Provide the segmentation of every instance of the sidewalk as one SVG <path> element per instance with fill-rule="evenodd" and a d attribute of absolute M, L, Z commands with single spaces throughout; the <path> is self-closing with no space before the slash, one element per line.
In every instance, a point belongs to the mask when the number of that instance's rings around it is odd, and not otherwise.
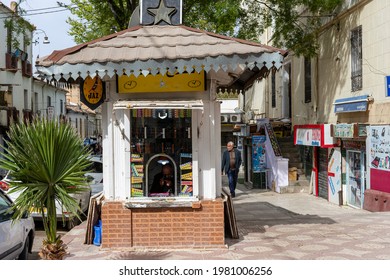
<path fill-rule="evenodd" d="M 390 212 L 372 213 L 364 210 L 331 204 L 324 199 L 315 197 L 305 193 L 282 194 L 260 189 L 250 189 L 240 183 L 236 192 L 236 196 L 233 200 L 239 233 L 239 239 L 226 238 L 226 248 L 221 249 L 193 250 L 161 250 L 131 249 L 127 251 L 116 251 L 106 250 L 94 245 L 84 245 L 84 240 L 86 221 L 63 236 L 64 242 L 68 244 L 68 254 L 65 259 L 73 260 L 80 259 L 88 260 L 103 259 L 129 260 L 133 259 L 142 260 L 221 260 L 225 259 L 234 260 L 248 260 L 263 259 L 286 260 L 346 259 L 350 260 L 361 259 L 385 259 L 390 260 Z"/>

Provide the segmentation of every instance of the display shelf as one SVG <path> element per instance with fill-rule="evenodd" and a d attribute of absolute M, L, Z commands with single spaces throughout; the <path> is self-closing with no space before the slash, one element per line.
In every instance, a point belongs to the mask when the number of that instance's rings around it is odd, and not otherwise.
<path fill-rule="evenodd" d="M 193 194 L 193 186 L 192 175 L 193 177 L 192 168 L 192 154 L 188 153 L 181 153 L 180 156 L 180 191 L 179 196 L 192 196 Z"/>
<path fill-rule="evenodd" d="M 137 197 L 144 196 L 143 190 L 144 178 L 144 172 L 143 157 L 141 154 L 137 154 L 133 153 L 132 155 L 131 153 L 131 164 L 130 162 L 131 169 L 131 197 Z"/>

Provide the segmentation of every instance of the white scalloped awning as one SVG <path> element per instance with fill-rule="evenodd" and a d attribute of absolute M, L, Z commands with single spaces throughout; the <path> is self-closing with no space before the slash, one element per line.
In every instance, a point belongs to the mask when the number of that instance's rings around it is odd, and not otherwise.
<path fill-rule="evenodd" d="M 84 78 L 88 75 L 92 77 L 96 75 L 103 77 L 112 77 L 117 74 L 133 74 L 137 76 L 146 71 L 154 75 L 159 73 L 164 75 L 167 71 L 179 73 L 204 70 L 208 72 L 221 70 L 239 73 L 246 69 L 261 68 L 265 67 L 269 69 L 273 67 L 280 68 L 283 62 L 284 51 L 265 45 L 224 36 L 183 26 L 137 26 L 90 42 L 59 51 L 54 51 L 51 55 L 42 58 L 37 61 L 36 67 L 40 74 L 53 77 L 58 80 L 62 78 L 67 80 L 70 78 L 75 80 L 79 77 Z"/>

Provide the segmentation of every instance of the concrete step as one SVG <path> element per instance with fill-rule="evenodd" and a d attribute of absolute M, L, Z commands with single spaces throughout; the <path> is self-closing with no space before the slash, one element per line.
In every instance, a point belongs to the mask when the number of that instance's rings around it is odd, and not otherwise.
<path fill-rule="evenodd" d="M 309 193 L 309 186 L 302 186 L 296 185 L 292 186 L 288 185 L 290 186 L 282 187 L 280 189 L 280 194 L 289 193 Z"/>
<path fill-rule="evenodd" d="M 305 178 L 299 178 L 299 179 L 295 181 L 291 181 L 290 179 L 289 184 L 291 186 L 309 186 L 310 184 L 309 180 L 308 180 Z"/>

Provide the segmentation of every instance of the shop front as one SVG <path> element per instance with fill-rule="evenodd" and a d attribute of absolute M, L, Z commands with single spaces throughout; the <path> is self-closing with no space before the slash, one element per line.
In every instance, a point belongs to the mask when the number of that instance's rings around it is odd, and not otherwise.
<path fill-rule="evenodd" d="M 221 162 L 220 146 L 221 140 L 220 104 L 216 97 L 218 87 L 236 84 L 244 85 L 259 77 L 264 77 L 272 67 L 278 68 L 282 66 L 283 55 L 276 49 L 262 45 L 226 37 L 168 22 L 161 25 L 137 26 L 75 47 L 56 52 L 38 62 L 37 69 L 50 78 L 73 80 L 72 73 L 78 73 L 82 80 L 93 79 L 94 83 L 84 87 L 83 94 L 91 98 L 99 97 L 96 85 L 100 85 L 106 96 L 102 103 L 104 203 L 102 207 L 102 248 L 151 247 L 187 248 L 192 247 L 225 247 L 225 222 L 224 201 L 222 197 Z M 181 1 L 177 1 L 179 10 Z M 143 14 L 151 15 L 145 10 Z"/>
<path fill-rule="evenodd" d="M 341 189 L 341 162 L 340 151 L 335 140 L 331 135 L 331 124 L 310 124 L 308 125 L 294 125 L 294 144 L 305 146 L 304 152 L 305 160 L 311 162 L 306 165 L 308 166 L 312 166 L 311 179 L 313 190 L 313 194 L 319 197 L 326 199 L 331 202 L 338 203 Z"/>
<path fill-rule="evenodd" d="M 390 125 L 386 124 L 382 125 L 373 125 L 367 126 L 367 161 L 366 165 L 367 169 L 367 177 L 366 181 L 368 185 L 364 194 L 363 208 L 370 211 L 390 211 L 390 204 L 388 203 L 390 198 L 390 155 L 389 157 L 390 149 Z"/>
<path fill-rule="evenodd" d="M 366 187 L 366 136 L 367 136 L 365 124 L 352 123 L 352 124 L 343 123 L 333 125 L 333 130 L 332 128 L 333 135 L 341 144 L 341 153 L 345 161 L 342 165 L 342 174 L 345 179 L 343 183 L 343 190 L 345 193 L 343 197 L 343 202 L 352 207 L 359 208 L 363 208 L 364 194 Z"/>

